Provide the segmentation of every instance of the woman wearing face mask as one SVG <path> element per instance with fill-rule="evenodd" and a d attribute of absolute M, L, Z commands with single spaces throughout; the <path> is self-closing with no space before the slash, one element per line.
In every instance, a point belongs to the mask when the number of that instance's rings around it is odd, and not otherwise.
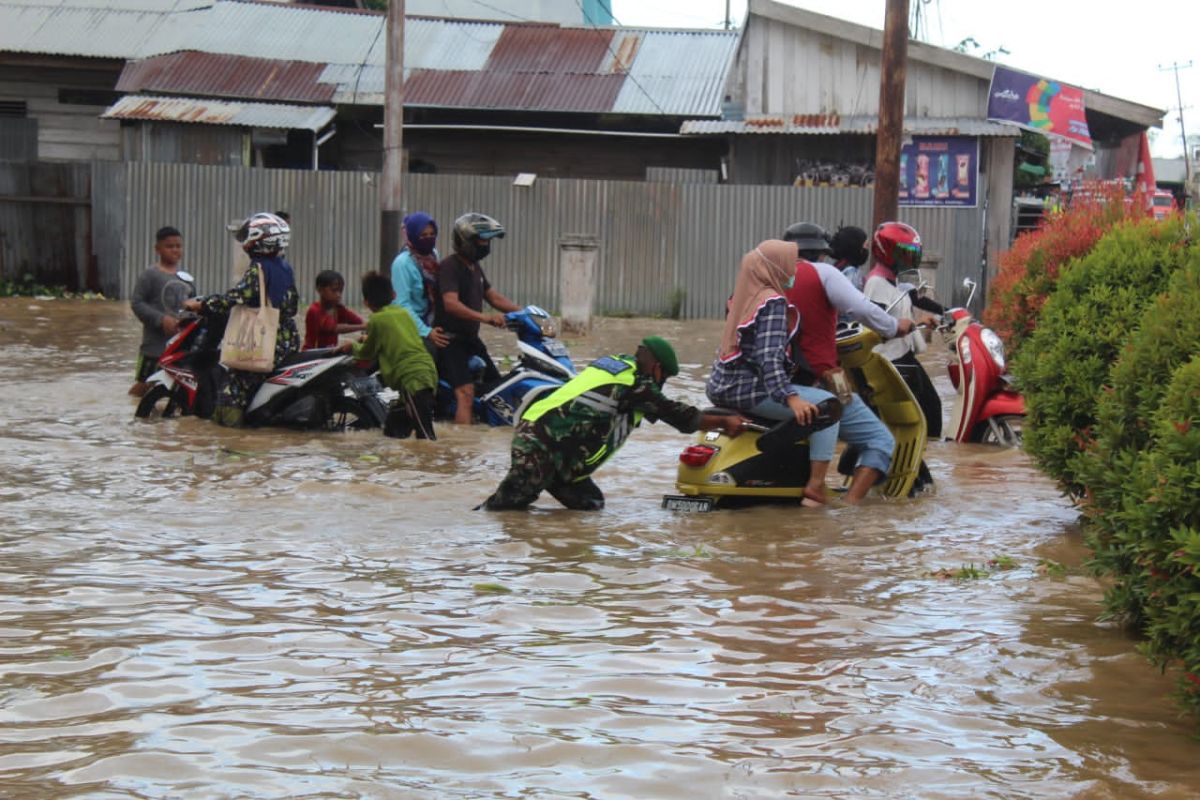
<path fill-rule="evenodd" d="M 433 327 L 437 281 L 437 266 L 440 259 L 435 247 L 438 229 L 435 220 L 426 212 L 414 212 L 405 217 L 403 223 L 405 232 L 406 246 L 394 260 L 391 267 L 391 278 L 396 297 L 392 304 L 407 308 L 415 320 L 418 332 L 425 341 L 431 355 L 448 343 L 448 339 L 441 327 Z"/>
<path fill-rule="evenodd" d="M 779 420 L 795 419 L 800 425 L 814 421 L 819 413 L 816 404 L 834 397 L 831 393 L 815 387 L 791 384 L 793 366 L 789 346 L 801 323 L 798 312 L 783 295 L 794 283 L 796 268 L 796 245 L 778 240 L 767 240 L 743 257 L 731 300 L 719 351 L 706 387 L 708 397 L 714 404 L 761 417 Z M 809 441 L 811 465 L 810 477 L 805 489 L 804 505 L 812 507 L 825 504 L 825 479 L 838 433 L 837 423 L 811 434 Z"/>

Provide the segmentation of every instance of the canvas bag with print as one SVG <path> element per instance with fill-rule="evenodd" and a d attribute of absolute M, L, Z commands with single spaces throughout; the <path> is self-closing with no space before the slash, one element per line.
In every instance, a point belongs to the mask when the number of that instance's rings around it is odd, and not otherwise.
<path fill-rule="evenodd" d="M 232 309 L 221 346 L 220 364 L 232 369 L 253 372 L 265 373 L 273 370 L 279 321 L 279 310 L 271 306 L 266 290 L 263 269 L 259 265 L 258 274 L 260 306 L 255 309 L 241 303 Z"/>

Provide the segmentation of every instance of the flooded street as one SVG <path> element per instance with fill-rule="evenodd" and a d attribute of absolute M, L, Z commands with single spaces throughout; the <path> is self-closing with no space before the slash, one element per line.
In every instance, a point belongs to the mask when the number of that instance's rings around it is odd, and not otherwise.
<path fill-rule="evenodd" d="M 140 328 L 124 303 L 0 299 L 0 797 L 737 798 L 814 797 L 1183 798 L 1200 796 L 1200 769 L 1193 729 L 1166 697 L 1171 687 L 1116 629 L 1096 622 L 1103 588 L 1078 567 L 1087 555 L 1072 524 L 1077 514 L 1021 452 L 938 443 L 927 454 L 938 493 L 918 500 L 814 511 L 784 506 L 685 516 L 660 509 L 686 437 L 663 425 L 645 425 L 596 477 L 609 502 L 600 514 L 565 512 L 546 494 L 533 512 L 473 513 L 507 469 L 509 430 L 439 428 L 439 442 L 386 440 L 377 432 L 338 434 L 227 430 L 192 418 L 135 422 L 128 396 Z M 666 392 L 700 404 L 719 323 L 605 319 L 587 340 L 568 342 L 577 361 L 631 348 L 649 331 L 675 340 L 685 369 Z M 972 564 L 989 574 L 964 581 L 937 575 Z M 512 340 L 492 335 L 493 355 L 515 352 Z M 952 392 L 942 367 L 930 369 L 944 396 Z"/>

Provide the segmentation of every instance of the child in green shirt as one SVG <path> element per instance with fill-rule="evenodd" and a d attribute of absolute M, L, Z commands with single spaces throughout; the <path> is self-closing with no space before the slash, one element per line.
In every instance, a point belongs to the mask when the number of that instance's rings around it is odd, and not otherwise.
<path fill-rule="evenodd" d="M 390 305 L 396 296 L 390 279 L 376 272 L 371 272 L 363 277 L 362 291 L 365 304 L 372 312 L 366 324 L 366 337 L 357 343 L 345 342 L 337 349 L 361 360 L 378 361 L 381 379 L 386 386 L 399 392 L 400 396 L 391 406 L 384 428 L 385 435 L 403 439 L 415 432 L 417 438 L 434 440 L 433 416 L 437 377 L 435 365 L 419 334 L 411 313 L 404 307 Z"/>

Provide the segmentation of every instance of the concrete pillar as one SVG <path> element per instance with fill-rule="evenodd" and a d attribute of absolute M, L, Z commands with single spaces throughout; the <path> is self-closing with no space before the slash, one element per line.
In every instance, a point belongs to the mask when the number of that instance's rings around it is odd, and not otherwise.
<path fill-rule="evenodd" d="M 586 234 L 564 234 L 559 243 L 561 312 L 563 333 L 585 334 L 590 332 L 592 315 L 596 292 L 596 264 L 599 242 L 596 237 Z"/>

